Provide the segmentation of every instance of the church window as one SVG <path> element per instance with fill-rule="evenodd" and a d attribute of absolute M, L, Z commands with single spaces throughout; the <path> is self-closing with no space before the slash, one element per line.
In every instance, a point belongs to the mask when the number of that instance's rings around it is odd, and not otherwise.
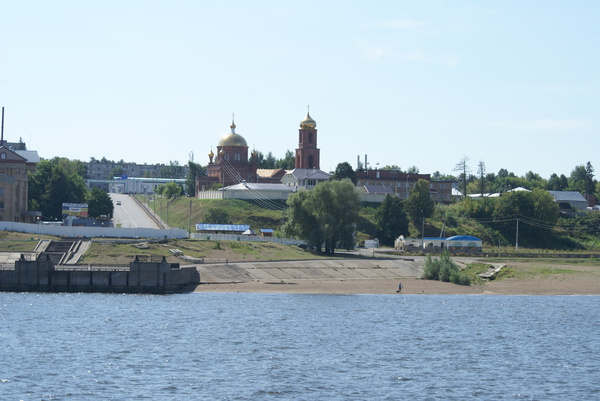
<path fill-rule="evenodd" d="M 308 158 L 308 168 L 314 168 L 314 159 L 312 155 L 311 154 Z"/>
<path fill-rule="evenodd" d="M 301 145 L 302 141 L 302 133 L 299 133 L 299 142 Z"/>
<path fill-rule="evenodd" d="M 309 133 L 308 136 L 308 142 L 311 143 L 313 142 L 313 138 L 312 133 Z"/>

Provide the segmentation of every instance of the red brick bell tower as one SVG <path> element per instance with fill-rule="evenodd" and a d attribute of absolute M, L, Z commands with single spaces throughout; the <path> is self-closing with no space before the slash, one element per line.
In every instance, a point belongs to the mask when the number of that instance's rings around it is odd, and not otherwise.
<path fill-rule="evenodd" d="M 309 113 L 307 112 L 306 118 L 300 123 L 299 136 L 299 145 L 296 150 L 295 159 L 295 169 L 320 169 L 320 149 L 317 148 L 317 135 L 316 122 L 311 118 Z"/>

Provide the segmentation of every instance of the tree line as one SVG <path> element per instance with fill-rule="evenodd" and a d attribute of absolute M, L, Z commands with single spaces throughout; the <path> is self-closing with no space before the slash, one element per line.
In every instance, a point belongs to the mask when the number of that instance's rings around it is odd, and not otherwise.
<path fill-rule="evenodd" d="M 522 242 L 524 246 L 536 246 L 573 247 L 576 242 L 556 234 L 556 226 L 569 230 L 582 229 L 590 235 L 598 235 L 600 222 L 592 216 L 574 219 L 559 216 L 558 207 L 546 189 L 571 190 L 596 195 L 599 189 L 591 162 L 575 167 L 569 176 L 553 174 L 547 181 L 531 171 L 521 178 L 503 168 L 497 174 L 485 172 L 485 163 L 479 162 L 477 175 L 471 173 L 465 157 L 457 166 L 458 176 L 443 176 L 437 172 L 432 175 L 432 179 L 452 179 L 462 181 L 467 193 L 505 192 L 518 186 L 530 189 L 532 192 L 510 192 L 496 198 L 472 199 L 468 197 L 452 205 L 436 205 L 431 198 L 428 181 L 418 181 L 405 201 L 395 196 L 387 196 L 374 212 L 374 233 L 383 245 L 392 245 L 399 235 L 408 235 L 421 227 L 431 226 L 431 221 L 443 222 L 449 233 L 474 235 L 489 243 L 511 244 L 517 218 L 522 222 Z M 301 191 L 291 196 L 288 202 L 287 221 L 284 227 L 285 234 L 303 239 L 314 248 L 331 254 L 337 248 L 352 248 L 355 235 L 361 228 L 361 213 L 360 190 L 355 186 L 356 174 L 348 162 L 339 163 L 330 181 L 319 185 L 313 191 Z M 39 162 L 36 172 L 31 176 L 29 187 L 30 210 L 40 210 L 45 218 L 57 219 L 62 217 L 62 203 L 88 203 L 90 216 L 113 215 L 112 202 L 108 194 L 98 189 L 88 190 L 85 184 L 85 163 L 57 157 Z M 183 193 L 195 194 L 195 177 L 206 174 L 205 167 L 189 161 L 189 171 L 184 187 L 169 182 L 157 191 L 168 197 L 178 196 Z M 262 157 L 260 167 L 266 167 L 286 164 L 275 164 L 270 154 Z M 287 163 L 292 163 L 293 155 L 289 150 L 286 154 Z M 169 167 L 177 167 L 178 163 L 171 162 Z M 413 166 L 412 171 L 419 171 Z"/>
<path fill-rule="evenodd" d="M 444 175 L 436 171 L 431 175 L 432 179 L 445 179 L 459 182 L 461 190 L 464 195 L 473 194 L 503 193 L 511 189 L 519 187 L 531 190 L 535 188 L 560 191 L 573 191 L 596 196 L 600 193 L 600 184 L 594 177 L 594 168 L 591 162 L 575 166 L 569 175 L 553 173 L 547 180 L 531 170 L 522 176 L 518 176 L 502 167 L 497 173 L 488 172 L 484 161 L 477 162 L 477 171 L 473 174 L 469 164 L 469 158 L 465 156 L 457 164 L 454 169 L 459 175 Z"/>
<path fill-rule="evenodd" d="M 88 189 L 85 182 L 86 167 L 84 162 L 76 160 L 71 160 L 64 158 L 57 157 L 47 160 L 41 160 L 36 167 L 36 172 L 29 177 L 29 210 L 41 211 L 44 220 L 62 220 L 62 203 L 88 203 L 88 215 L 95 218 L 103 215 L 112 216 L 114 208 L 111 198 L 106 192 L 98 188 Z"/>

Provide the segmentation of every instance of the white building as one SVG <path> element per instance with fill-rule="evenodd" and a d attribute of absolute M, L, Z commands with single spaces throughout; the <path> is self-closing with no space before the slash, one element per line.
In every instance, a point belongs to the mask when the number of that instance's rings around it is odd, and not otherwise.
<path fill-rule="evenodd" d="M 311 169 L 297 168 L 286 173 L 281 180 L 282 183 L 290 187 L 310 189 L 314 188 L 317 184 L 321 182 L 328 181 L 330 176 L 329 174 L 318 169 Z"/>

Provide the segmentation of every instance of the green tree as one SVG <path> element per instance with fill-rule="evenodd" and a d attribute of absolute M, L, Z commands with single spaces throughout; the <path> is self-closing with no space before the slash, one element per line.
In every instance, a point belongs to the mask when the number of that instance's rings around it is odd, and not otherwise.
<path fill-rule="evenodd" d="M 586 173 L 587 177 L 586 184 L 586 192 L 589 194 L 593 195 L 595 192 L 595 186 L 597 182 L 594 178 L 594 169 L 591 163 L 588 161 L 586 165 Z"/>
<path fill-rule="evenodd" d="M 533 203 L 528 191 L 507 192 L 497 199 L 494 209 L 493 216 L 498 220 L 508 219 L 522 216 L 529 217 L 533 217 Z"/>
<path fill-rule="evenodd" d="M 196 182 L 196 177 L 205 176 L 206 172 L 204 168 L 199 164 L 189 161 L 188 164 L 188 172 L 185 185 L 187 196 L 195 196 L 196 192 L 195 184 Z"/>
<path fill-rule="evenodd" d="M 102 215 L 112 216 L 114 212 L 114 206 L 111 197 L 104 191 L 98 188 L 94 188 L 87 194 L 88 212 L 91 217 L 96 218 Z"/>
<path fill-rule="evenodd" d="M 497 223 L 491 223 L 507 238 L 512 238 L 516 232 L 516 221 L 517 217 L 523 223 L 519 225 L 519 240 L 521 244 L 532 246 L 544 246 L 544 239 L 548 237 L 551 231 L 551 227 L 557 222 L 559 215 L 558 210 L 558 206 L 550 194 L 545 190 L 536 188 L 532 191 L 520 191 L 505 193 L 502 197 L 496 198 L 493 216 Z"/>
<path fill-rule="evenodd" d="M 203 219 L 205 223 L 214 224 L 230 224 L 230 218 L 229 214 L 226 209 L 218 208 L 210 208 L 207 212 Z"/>
<path fill-rule="evenodd" d="M 124 173 L 124 168 L 121 166 L 115 166 L 111 171 L 111 176 L 114 177 L 122 177 Z"/>
<path fill-rule="evenodd" d="M 529 192 L 533 206 L 533 212 L 532 217 L 538 221 L 548 224 L 555 224 L 559 217 L 559 207 L 558 205 L 548 191 L 538 188 L 534 188 L 530 194 Z"/>
<path fill-rule="evenodd" d="M 407 173 L 410 174 L 419 174 L 419 168 L 417 166 L 413 165 L 407 169 Z"/>
<path fill-rule="evenodd" d="M 594 169 L 590 162 L 587 162 L 586 166 L 582 165 L 576 166 L 572 172 L 569 178 L 569 184 L 568 189 L 572 191 L 577 191 L 583 194 L 595 194 L 595 188 L 596 182 L 594 179 Z"/>
<path fill-rule="evenodd" d="M 441 172 L 437 171 L 436 171 L 431 175 L 431 179 L 434 180 L 444 180 L 457 181 L 457 177 L 447 174 L 442 174 Z"/>
<path fill-rule="evenodd" d="M 309 245 L 320 252 L 324 248 L 324 252 L 333 254 L 336 247 L 349 249 L 353 248 L 355 228 L 359 217 L 360 205 L 360 198 L 357 190 L 350 180 L 321 182 L 312 191 L 301 191 L 292 195 L 288 200 L 289 211 L 288 218 L 283 230 L 286 235 L 303 239 Z"/>
<path fill-rule="evenodd" d="M 493 192 L 500 193 L 504 193 L 512 189 L 520 187 L 526 188 L 530 188 L 530 182 L 523 178 L 517 177 L 512 172 L 507 176 L 497 177 L 492 188 Z"/>
<path fill-rule="evenodd" d="M 55 157 L 49 161 L 51 161 L 53 165 L 57 165 L 63 168 L 66 174 L 70 176 L 74 175 L 79 176 L 82 178 L 85 178 L 87 171 L 86 164 L 81 161 L 77 160 L 71 160 L 67 158 L 61 157 Z"/>
<path fill-rule="evenodd" d="M 397 238 L 403 233 L 406 237 L 408 233 L 408 219 L 405 211 L 403 202 L 397 196 L 388 194 L 380 206 L 378 207 L 376 215 L 377 231 L 378 238 L 383 245 L 392 246 L 396 238 Z"/>
<path fill-rule="evenodd" d="M 330 178 L 330 180 L 340 180 L 349 179 L 355 186 L 357 183 L 357 177 L 355 172 L 351 166 L 348 162 L 343 162 L 338 164 L 333 175 Z"/>
<path fill-rule="evenodd" d="M 571 173 L 569 179 L 569 184 L 568 189 L 572 191 L 577 191 L 582 193 L 585 192 L 586 182 L 586 173 L 585 166 L 579 165 L 574 168 Z"/>
<path fill-rule="evenodd" d="M 85 169 L 80 161 L 73 161 L 63 158 L 54 158 L 50 160 L 42 160 L 38 165 L 35 173 L 31 175 L 29 182 L 29 202 L 30 210 L 39 210 L 45 218 L 56 219 L 62 219 L 62 203 L 83 203 L 86 201 L 88 192 L 83 176 Z"/>
<path fill-rule="evenodd" d="M 486 192 L 486 184 L 485 186 L 486 180 L 486 169 L 485 162 L 481 161 L 478 164 L 478 172 L 480 181 L 479 186 L 479 191 L 482 197 Z"/>
<path fill-rule="evenodd" d="M 528 183 L 525 187 L 529 189 L 538 188 L 543 188 L 543 189 L 547 188 L 548 184 L 549 183 L 538 174 L 533 172 L 534 171 L 530 171 L 525 174 L 524 179 L 529 182 Z"/>
<path fill-rule="evenodd" d="M 287 170 L 291 170 L 295 168 L 295 157 L 293 152 L 289 150 L 287 150 L 283 159 L 276 160 L 275 164 L 275 168 Z"/>
<path fill-rule="evenodd" d="M 429 182 L 425 180 L 418 180 L 405 203 L 405 208 L 410 218 L 413 222 L 417 222 L 421 219 L 430 217 L 433 213 L 435 205 L 429 190 Z"/>
<path fill-rule="evenodd" d="M 159 174 L 162 178 L 166 178 L 179 179 L 184 178 L 184 170 L 182 166 L 180 166 L 178 161 L 170 161 L 168 166 L 163 167 L 159 170 Z"/>
<path fill-rule="evenodd" d="M 547 185 L 548 190 L 563 191 L 567 189 L 568 187 L 568 179 L 563 173 L 559 176 L 555 173 L 551 175 Z"/>
<path fill-rule="evenodd" d="M 276 158 L 273 156 L 272 152 L 270 152 L 265 156 L 262 152 L 258 151 L 257 154 L 256 158 L 257 162 L 257 167 L 261 169 L 274 169 L 275 167 Z"/>
<path fill-rule="evenodd" d="M 181 195 L 182 191 L 182 187 L 176 183 L 174 182 L 169 182 L 165 184 L 163 184 L 158 186 L 156 191 L 157 193 L 166 197 L 169 199 L 174 198 Z"/>

